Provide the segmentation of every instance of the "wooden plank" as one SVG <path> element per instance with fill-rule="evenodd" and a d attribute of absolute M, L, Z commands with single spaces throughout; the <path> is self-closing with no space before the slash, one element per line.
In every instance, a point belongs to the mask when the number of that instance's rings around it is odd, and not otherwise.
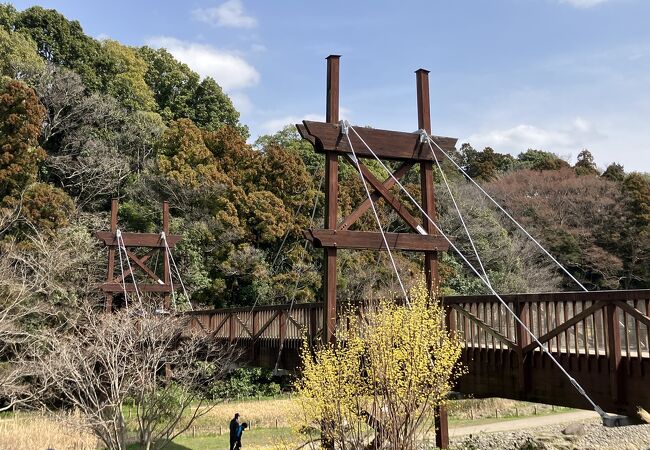
<path fill-rule="evenodd" d="M 121 283 L 104 283 L 101 287 L 102 291 L 106 292 L 115 293 L 121 293 L 126 289 L 127 292 L 135 292 L 136 289 L 134 283 L 126 283 L 124 288 Z M 141 292 L 171 292 L 171 286 L 169 285 L 152 284 L 138 283 L 136 288 Z"/>
<path fill-rule="evenodd" d="M 373 173 L 363 164 L 359 162 L 359 168 L 361 171 L 363 176 L 380 195 L 411 228 L 412 230 L 417 232 L 417 228 L 420 224 L 418 220 L 413 217 L 405 206 L 394 196 L 386 189 L 381 181 L 375 177 Z M 357 168 L 351 156 L 345 155 L 346 159 L 356 170 Z"/>
<path fill-rule="evenodd" d="M 139 247 L 164 248 L 164 244 L 160 238 L 160 234 L 150 233 L 134 233 L 124 232 L 122 235 L 122 239 L 126 247 Z M 116 234 L 111 232 L 100 232 L 94 232 L 95 237 L 108 246 L 117 246 Z M 167 235 L 167 241 L 170 248 L 173 248 L 183 237 L 179 235 Z"/>
<path fill-rule="evenodd" d="M 158 248 L 154 248 L 154 249 L 145 254 L 140 260 L 143 264 L 147 262 L 154 254 L 160 250 Z M 122 278 L 124 278 L 124 279 L 131 274 L 134 270 L 133 266 L 131 269 L 128 269 L 124 271 L 124 273 L 123 277 L 114 277 L 112 280 L 113 283 L 119 283 Z M 110 251 L 115 251 L 115 247 L 108 250 Z M 110 279 L 107 281 L 111 281 Z"/>
<path fill-rule="evenodd" d="M 558 301 L 562 302 L 575 301 L 615 301 L 638 300 L 644 300 L 650 297 L 650 289 L 641 289 L 637 290 L 621 290 L 599 291 L 583 292 L 585 291 L 563 292 L 540 293 L 530 294 L 505 294 L 500 296 L 505 302 L 524 302 L 535 303 L 549 301 Z M 449 296 L 443 298 L 444 302 L 448 302 L 452 304 L 489 302 L 498 302 L 499 300 L 493 295 L 473 295 L 469 296 Z"/>
<path fill-rule="evenodd" d="M 131 251 L 127 249 L 126 251 L 128 256 L 135 264 L 137 266 L 141 269 L 151 278 L 159 284 L 165 284 L 150 268 L 146 266 L 144 256 L 142 260 L 135 254 Z M 131 269 L 135 269 L 134 267 Z"/>
<path fill-rule="evenodd" d="M 316 139 L 314 136 L 310 135 L 306 128 L 303 124 L 297 124 L 295 125 L 298 131 L 302 138 L 306 140 L 312 144 L 312 146 L 316 146 Z"/>
<path fill-rule="evenodd" d="M 614 303 L 622 309 L 627 312 L 638 321 L 643 323 L 648 327 L 650 327 L 650 317 L 646 316 L 642 312 L 625 302 L 618 301 Z"/>
<path fill-rule="evenodd" d="M 315 247 L 320 248 L 367 249 L 374 250 L 386 250 L 386 249 L 381 233 L 377 232 L 325 230 L 308 230 L 304 232 L 305 237 L 312 242 Z M 437 236 L 423 235 L 407 233 L 385 233 L 386 239 L 391 250 L 424 251 L 445 251 L 448 247 L 448 243 L 444 238 Z"/>
<path fill-rule="evenodd" d="M 356 133 L 350 129 L 349 136 L 356 154 L 361 158 L 374 158 L 372 151 L 381 159 L 398 160 L 434 161 L 428 143 L 420 143 L 420 135 L 416 133 L 394 131 L 354 126 Z M 315 150 L 320 153 L 327 152 L 352 153 L 347 138 L 341 134 L 340 125 L 321 122 L 303 121 L 306 133 L 315 140 Z M 457 139 L 449 137 L 432 136 L 432 140 L 448 153 L 455 150 Z M 446 158 L 433 144 L 434 151 L 439 159 Z M 359 137 L 360 136 L 372 150 L 371 153 Z"/>
<path fill-rule="evenodd" d="M 542 336 L 538 337 L 539 342 L 543 344 L 586 318 L 607 305 L 607 302 L 597 302 L 588 308 L 584 309 L 578 314 L 554 329 L 549 331 Z M 538 343 L 534 342 L 523 348 L 523 352 L 526 353 L 538 347 Z M 538 311 L 538 318 L 541 315 Z"/>
<path fill-rule="evenodd" d="M 365 199 L 354 211 L 343 219 L 336 228 L 339 230 L 346 230 L 368 210 L 371 206 L 371 200 Z M 409 161 L 407 161 L 402 163 L 398 169 L 393 174 L 394 178 L 390 176 L 382 183 L 383 187 L 388 190 L 396 184 L 395 179 L 400 179 L 409 172 L 414 163 Z M 381 194 L 377 191 L 375 191 L 370 195 L 373 202 L 381 198 Z"/>
<path fill-rule="evenodd" d="M 262 334 L 272 323 L 280 314 L 282 310 L 283 309 L 276 311 L 270 318 L 260 329 L 255 336 L 253 336 L 254 339 L 258 339 Z"/>
<path fill-rule="evenodd" d="M 216 328 L 210 333 L 214 336 L 216 336 L 221 330 L 230 317 L 230 315 L 226 314 L 222 320 Z"/>
<path fill-rule="evenodd" d="M 621 353 L 621 345 L 620 326 L 617 305 L 614 304 L 607 305 L 606 323 L 608 339 L 609 369 L 610 394 L 615 402 L 621 400 L 621 395 L 623 391 L 622 383 L 624 381 L 620 375 Z"/>
<path fill-rule="evenodd" d="M 504 343 L 509 347 L 514 350 L 518 348 L 517 344 L 487 324 L 482 320 L 478 318 L 474 315 L 460 307 L 454 305 L 453 308 L 460 312 L 460 314 L 466 317 L 478 326 L 478 328 L 482 329 L 488 334 L 495 337 Z M 479 333 L 478 342 L 480 348 L 480 330 Z M 478 315 L 478 308 L 477 313 Z"/>
<path fill-rule="evenodd" d="M 245 324 L 237 314 L 234 314 L 235 319 L 240 323 L 246 332 L 251 337 L 255 336 L 254 335 L 254 333 L 250 331 L 246 323 Z M 242 336 L 238 336 L 238 338 L 240 337 Z"/>

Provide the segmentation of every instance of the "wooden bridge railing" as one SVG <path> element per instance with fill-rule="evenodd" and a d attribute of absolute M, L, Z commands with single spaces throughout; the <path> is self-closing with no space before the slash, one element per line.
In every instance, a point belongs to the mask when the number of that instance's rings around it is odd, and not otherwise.
<path fill-rule="evenodd" d="M 571 292 L 536 294 L 515 294 L 502 296 L 510 308 L 552 353 L 624 356 L 631 358 L 650 358 L 650 290 Z M 236 308 L 188 312 L 193 317 L 192 328 L 205 330 L 220 338 L 247 345 L 252 341 L 269 342 L 284 339 L 289 346 L 296 347 L 304 335 L 314 338 L 321 332 L 323 308 L 321 303 L 306 304 L 262 306 L 254 308 Z M 479 296 L 456 296 L 443 298 L 444 303 L 448 308 L 448 324 L 459 333 L 466 348 L 473 350 L 486 349 L 519 350 L 524 353 L 541 351 L 523 328 L 493 295 Z"/>
<path fill-rule="evenodd" d="M 567 371 L 585 387 L 603 407 L 612 412 L 630 413 L 637 405 L 650 410 L 650 326 L 650 290 L 576 292 L 502 295 L 509 307 L 548 349 Z M 513 317 L 494 296 L 449 296 L 443 299 L 447 312 L 448 326 L 459 334 L 464 346 L 462 361 L 469 373 L 460 380 L 458 390 L 478 396 L 496 396 L 546 402 L 565 406 L 586 407 L 584 400 Z M 323 320 L 322 303 L 270 306 L 190 312 L 192 328 L 203 330 L 243 348 L 250 364 L 272 368 L 278 359 L 279 343 L 284 342 L 281 363 L 284 369 L 295 369 L 299 364 L 299 350 L 304 335 L 313 340 L 320 337 Z"/>

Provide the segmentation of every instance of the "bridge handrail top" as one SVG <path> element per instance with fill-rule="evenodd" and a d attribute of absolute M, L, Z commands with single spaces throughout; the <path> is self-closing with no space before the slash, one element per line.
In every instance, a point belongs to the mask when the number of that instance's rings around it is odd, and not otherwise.
<path fill-rule="evenodd" d="M 637 289 L 633 290 L 609 290 L 591 291 L 587 292 L 583 291 L 570 291 L 535 293 L 523 293 L 503 294 L 499 295 L 506 301 L 517 302 L 542 302 L 565 301 L 606 301 L 639 300 L 650 299 L 650 289 Z M 490 294 L 485 294 L 481 295 L 477 295 L 447 296 L 443 297 L 443 302 L 447 304 L 455 304 L 473 302 L 487 302 L 498 301 L 494 295 Z"/>
<path fill-rule="evenodd" d="M 573 291 L 538 293 L 524 293 L 506 294 L 500 295 L 503 299 L 514 303 L 521 302 L 542 302 L 565 301 L 607 301 L 640 300 L 650 299 L 650 289 L 638 289 L 634 290 L 607 290 L 586 292 L 582 291 Z M 249 307 L 239 307 L 188 311 L 183 314 L 193 316 L 207 314 L 223 314 L 244 313 L 265 311 L 294 310 L 315 309 L 322 308 L 322 302 L 294 304 L 292 308 L 290 304 L 268 305 L 256 306 L 253 310 Z M 493 294 L 479 295 L 447 296 L 442 297 L 443 303 L 448 304 L 477 303 L 484 302 L 499 302 Z"/>
<path fill-rule="evenodd" d="M 233 313 L 249 312 L 253 311 L 257 312 L 264 311 L 268 311 L 289 310 L 292 306 L 289 304 L 277 304 L 275 305 L 263 305 L 257 306 L 252 310 L 250 306 L 246 307 L 236 307 L 212 309 L 203 309 L 187 311 L 183 314 L 190 315 L 196 315 L 220 313 L 224 313 L 228 314 Z M 300 303 L 294 304 L 292 308 L 293 310 L 300 309 L 309 309 L 322 307 L 322 302 L 312 302 L 310 303 Z"/>

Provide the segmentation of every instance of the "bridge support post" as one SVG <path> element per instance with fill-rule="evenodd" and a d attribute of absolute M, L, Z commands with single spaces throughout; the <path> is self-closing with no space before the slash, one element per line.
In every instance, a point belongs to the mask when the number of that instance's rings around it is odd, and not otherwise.
<path fill-rule="evenodd" d="M 621 398 L 623 393 L 622 384 L 622 378 L 620 375 L 621 351 L 621 340 L 619 319 L 618 314 L 618 310 L 616 304 L 611 303 L 607 305 L 606 313 L 607 317 L 607 331 L 608 343 L 609 365 L 610 395 L 616 403 L 620 403 L 623 399 Z"/>
<path fill-rule="evenodd" d="M 171 281 L 170 265 L 169 256 L 165 250 L 165 256 L 163 259 L 163 280 L 165 285 L 170 285 Z M 164 235 L 168 237 L 170 233 L 169 228 L 169 205 L 168 201 L 163 201 L 163 223 L 162 221 Z M 163 296 L 163 305 L 166 310 L 171 310 L 171 294 L 167 292 Z"/>
<path fill-rule="evenodd" d="M 517 372 L 518 376 L 517 385 L 518 383 L 517 389 L 523 399 L 529 387 L 529 381 L 525 365 L 525 356 L 523 350 L 530 342 L 530 337 L 521 323 L 516 323 L 516 337 L 518 346 L 517 357 L 519 366 Z M 515 311 L 522 323 L 529 327 L 529 304 L 518 300 L 515 305 Z"/>
<path fill-rule="evenodd" d="M 323 341 L 328 344 L 335 340 L 337 308 L 336 288 L 337 278 L 337 247 L 326 247 L 324 251 L 324 278 L 323 282 L 324 290 L 324 306 Z M 338 175 L 338 155 L 334 152 L 327 152 L 325 164 L 325 198 L 324 229 L 336 230 L 337 225 Z M 330 55 L 327 59 L 326 116 L 326 123 L 338 124 L 339 119 L 339 65 L 340 55 Z"/>
<path fill-rule="evenodd" d="M 111 209 L 110 232 L 114 234 L 117 230 L 118 201 L 116 197 L 111 200 Z M 108 252 L 108 270 L 107 281 L 111 281 L 114 277 L 115 259 L 115 247 L 110 246 Z M 105 292 L 105 311 L 108 313 L 112 311 L 113 300 L 114 296 L 112 292 Z"/>
<path fill-rule="evenodd" d="M 433 177 L 433 161 L 421 161 L 420 166 L 420 172 L 422 207 L 426 213 L 423 217 L 423 227 L 427 234 L 434 235 L 438 232 L 426 217 L 427 214 L 432 220 L 436 220 L 436 210 Z M 417 104 L 418 114 L 418 128 L 424 130 L 431 135 L 430 100 L 428 71 L 424 69 L 417 69 L 416 74 Z M 437 296 L 439 292 L 438 253 L 434 251 L 426 251 L 424 257 L 424 270 L 428 292 L 432 296 Z M 436 446 L 445 450 L 449 446 L 448 417 L 447 411 L 444 406 L 436 407 L 435 416 L 436 438 Z"/>

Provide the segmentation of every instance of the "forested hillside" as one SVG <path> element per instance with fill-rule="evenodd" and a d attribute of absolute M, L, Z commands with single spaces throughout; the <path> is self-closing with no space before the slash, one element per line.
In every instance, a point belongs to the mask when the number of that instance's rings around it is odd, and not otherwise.
<path fill-rule="evenodd" d="M 173 232 L 184 235 L 175 255 L 194 304 L 202 306 L 244 305 L 316 300 L 320 295 L 320 252 L 304 246 L 302 229 L 322 224 L 320 184 L 323 174 L 323 161 L 290 127 L 247 145 L 248 129 L 217 80 L 202 77 L 163 49 L 127 46 L 112 40 L 97 40 L 85 34 L 80 24 L 52 10 L 34 7 L 19 12 L 9 5 L 0 5 L 0 277 L 7 281 L 26 273 L 38 282 L 33 294 L 39 298 L 70 305 L 79 297 L 93 293 L 105 276 L 106 256 L 90 234 L 92 230 L 107 229 L 110 198 L 120 198 L 119 220 L 123 231 L 154 231 L 160 228 L 160 201 L 170 200 Z M 590 289 L 650 288 L 650 175 L 626 172 L 614 163 L 601 172 L 588 151 L 581 152 L 575 165 L 558 158 L 551 149 L 523 151 L 517 158 L 488 148 L 478 152 L 466 143 L 455 154 L 456 161 L 486 188 Z M 447 162 L 444 167 L 496 290 L 503 292 L 575 289 L 528 239 L 514 228 Z M 386 255 L 369 252 L 340 252 L 340 294 L 349 299 L 391 292 L 397 288 Z M 486 291 L 453 254 L 443 255 L 441 272 L 446 293 L 469 293 Z M 441 225 L 468 253 L 470 248 L 443 184 L 437 184 Z M 354 169 L 341 165 L 341 215 L 348 213 L 366 197 Z M 413 281 L 421 272 L 420 256 L 404 254 L 397 260 L 402 271 Z M 396 214 L 380 204 L 382 219 L 390 231 L 406 231 Z M 376 230 L 373 218 L 366 214 L 354 227 Z M 415 194 L 419 188 L 415 171 L 409 176 L 407 186 Z M 368 163 L 381 179 L 385 177 L 380 168 Z"/>

